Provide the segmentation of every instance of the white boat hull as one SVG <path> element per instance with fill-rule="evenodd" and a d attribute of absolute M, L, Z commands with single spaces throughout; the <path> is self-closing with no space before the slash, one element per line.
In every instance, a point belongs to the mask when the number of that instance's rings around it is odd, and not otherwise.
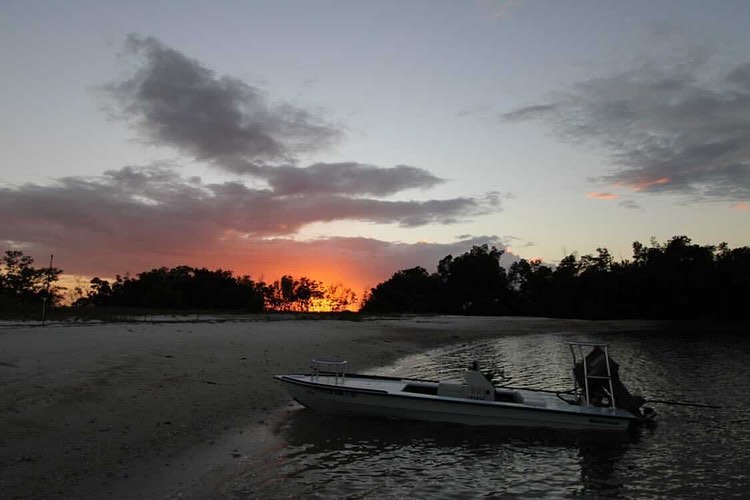
<path fill-rule="evenodd" d="M 537 391 L 518 391 L 529 404 L 508 402 L 478 400 L 460 397 L 449 397 L 426 394 L 406 393 L 401 389 L 411 381 L 384 377 L 361 377 L 342 380 L 326 380 L 325 376 L 317 379 L 307 375 L 277 375 L 276 379 L 282 382 L 291 396 L 302 405 L 319 412 L 335 414 L 372 416 L 480 426 L 541 427 L 557 429 L 623 431 L 638 419 L 629 412 L 617 409 L 572 405 L 561 400 L 553 394 L 543 394 Z"/>

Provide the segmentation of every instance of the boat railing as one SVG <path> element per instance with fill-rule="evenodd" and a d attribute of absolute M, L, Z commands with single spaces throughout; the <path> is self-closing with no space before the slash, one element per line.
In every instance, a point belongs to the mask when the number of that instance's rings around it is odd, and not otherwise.
<path fill-rule="evenodd" d="M 310 379 L 315 382 L 319 382 L 321 377 L 330 377 L 330 378 L 334 385 L 344 384 L 346 377 L 347 360 L 335 357 L 324 357 L 322 358 L 315 358 L 311 360 L 311 372 Z"/>
<path fill-rule="evenodd" d="M 610 390 L 604 389 L 609 398 L 609 407 L 615 410 L 616 406 L 612 378 L 612 373 L 608 351 L 608 345 L 602 343 L 580 342 L 568 342 L 573 358 L 573 376 L 574 392 L 578 393 L 581 392 L 587 406 L 591 405 L 591 398 L 589 384 L 589 380 L 606 380 Z M 587 356 L 591 351 L 584 353 L 584 349 L 591 348 L 592 352 L 597 347 L 603 351 L 605 360 L 606 375 L 594 375 L 589 373 L 589 368 L 587 362 Z M 579 357 L 582 363 L 584 387 L 580 387 L 575 372 Z"/>

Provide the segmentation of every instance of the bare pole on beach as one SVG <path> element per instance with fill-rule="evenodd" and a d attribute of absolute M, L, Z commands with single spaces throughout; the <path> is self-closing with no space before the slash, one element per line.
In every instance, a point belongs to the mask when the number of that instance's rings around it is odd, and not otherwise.
<path fill-rule="evenodd" d="M 50 254 L 50 259 L 47 278 L 46 281 L 46 285 L 45 296 L 41 299 L 43 300 L 42 315 L 42 326 L 46 325 L 47 302 L 49 298 L 49 293 L 51 276 L 52 270 L 53 254 Z"/>

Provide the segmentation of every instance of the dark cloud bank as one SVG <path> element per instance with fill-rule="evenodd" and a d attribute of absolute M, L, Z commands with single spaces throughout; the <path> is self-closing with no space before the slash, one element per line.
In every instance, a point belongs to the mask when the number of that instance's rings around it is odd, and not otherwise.
<path fill-rule="evenodd" d="M 705 60 L 669 66 L 650 64 L 612 76 L 580 82 L 568 91 L 555 94 L 546 102 L 515 109 L 501 115 L 503 122 L 517 122 L 535 120 L 550 124 L 559 136 L 568 141 L 592 143 L 608 152 L 614 169 L 612 173 L 594 180 L 627 187 L 645 193 L 672 193 L 687 195 L 692 199 L 739 201 L 750 199 L 750 63 L 737 64 L 712 79 L 698 77 L 709 73 Z"/>
<path fill-rule="evenodd" d="M 125 167 L 119 170 L 108 171 L 98 178 L 67 177 L 45 186 L 29 184 L 16 188 L 0 188 L 0 216 L 4 234 L 12 234 L 14 240 L 53 243 L 69 240 L 72 245 L 87 233 L 86 240 L 108 238 L 117 245 L 129 242 L 131 249 L 140 242 L 145 247 L 201 244 L 207 240 L 215 239 L 228 230 L 251 236 L 275 236 L 293 234 L 306 224 L 347 219 L 378 223 L 393 223 L 407 228 L 432 223 L 452 223 L 468 214 L 487 213 L 496 209 L 497 199 L 491 195 L 484 199 L 466 198 L 419 201 L 393 201 L 317 193 L 287 196 L 268 189 L 252 189 L 239 182 L 205 183 L 197 178 L 185 178 L 170 169 Z"/>
<path fill-rule="evenodd" d="M 130 124 L 144 142 L 171 147 L 191 159 L 266 185 L 255 189 L 241 181 L 213 183 L 182 175 L 175 167 L 126 167 L 108 171 L 96 178 L 63 177 L 48 185 L 0 186 L 0 242 L 66 254 L 77 263 L 65 270 L 82 273 L 120 271 L 135 262 L 171 264 L 187 255 L 218 253 L 246 255 L 249 247 L 266 248 L 264 241 L 289 241 L 284 238 L 310 223 L 349 220 L 413 227 L 428 224 L 448 224 L 500 210 L 500 198 L 495 192 L 478 197 L 408 201 L 383 199 L 408 189 L 427 189 L 444 181 L 426 170 L 404 164 L 386 168 L 358 162 L 318 163 L 304 167 L 295 166 L 297 155 L 326 148 L 341 137 L 341 131 L 308 111 L 283 103 L 273 103 L 258 89 L 230 76 L 219 76 L 196 61 L 150 37 L 129 36 L 125 44 L 125 56 L 136 62 L 133 71 L 120 81 L 101 87 L 113 106 L 112 115 Z"/>

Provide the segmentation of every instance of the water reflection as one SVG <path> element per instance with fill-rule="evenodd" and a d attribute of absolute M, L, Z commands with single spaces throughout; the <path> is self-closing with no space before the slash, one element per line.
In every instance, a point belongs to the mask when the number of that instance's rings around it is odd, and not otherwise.
<path fill-rule="evenodd" d="M 750 425 L 750 375 L 745 366 L 750 356 L 750 341 L 737 335 L 715 334 L 700 336 L 632 332 L 620 334 L 594 335 L 551 334 L 511 337 L 454 346 L 409 357 L 376 372 L 428 379 L 459 377 L 471 359 L 496 370 L 495 383 L 540 388 L 569 389 L 571 361 L 564 342 L 576 340 L 609 343 L 613 358 L 620 364 L 622 381 L 634 392 L 654 397 L 700 401 L 724 406 L 720 411 L 658 405 L 658 425 L 629 435 L 466 427 L 443 424 L 327 416 L 304 410 L 292 411 L 276 431 L 282 446 L 259 474 L 257 464 L 250 468 L 253 472 L 235 482 L 227 496 L 238 498 L 256 497 L 420 497 L 443 498 L 491 496 L 700 497 L 721 497 L 745 494 L 750 488 Z"/>
<path fill-rule="evenodd" d="M 281 481 L 291 496 L 355 496 L 368 495 L 398 497 L 407 496 L 448 498 L 469 493 L 473 496 L 502 495 L 536 495 L 553 489 L 574 494 L 618 494 L 623 482 L 615 465 L 638 436 L 625 434 L 560 432 L 479 427 L 400 421 L 364 417 L 352 418 L 322 415 L 306 410 L 299 410 L 291 413 L 278 432 L 286 447 L 277 459 Z"/>

